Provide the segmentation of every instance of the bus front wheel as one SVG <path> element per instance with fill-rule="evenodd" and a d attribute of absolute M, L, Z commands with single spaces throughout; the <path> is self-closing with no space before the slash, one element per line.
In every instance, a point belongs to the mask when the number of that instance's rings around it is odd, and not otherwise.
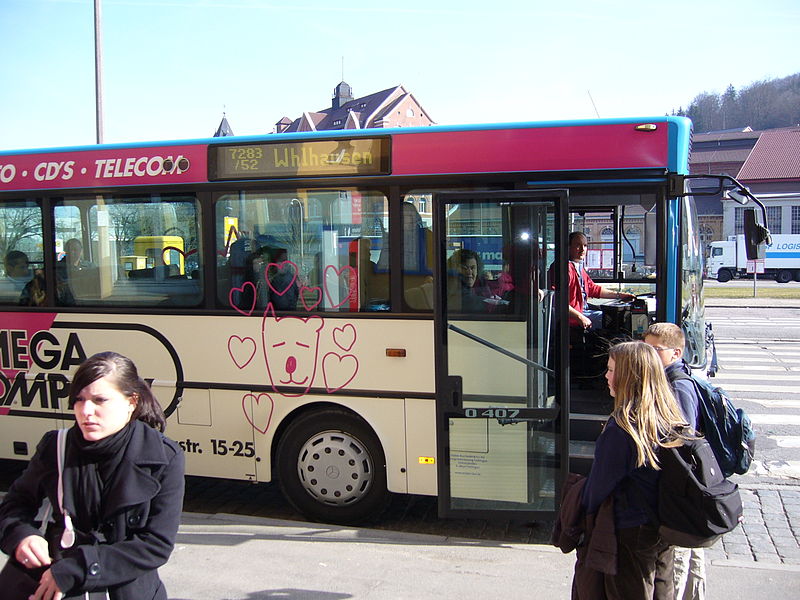
<path fill-rule="evenodd" d="M 717 281 L 723 283 L 730 281 L 732 278 L 730 271 L 726 269 L 719 269 L 717 276 Z"/>
<path fill-rule="evenodd" d="M 354 414 L 338 409 L 330 408 L 303 414 L 289 425 L 280 440 L 276 454 L 276 468 L 282 491 L 287 500 L 301 513 L 312 520 L 331 523 L 351 523 L 365 520 L 380 513 L 388 500 L 385 459 L 380 442 L 368 424 Z"/>

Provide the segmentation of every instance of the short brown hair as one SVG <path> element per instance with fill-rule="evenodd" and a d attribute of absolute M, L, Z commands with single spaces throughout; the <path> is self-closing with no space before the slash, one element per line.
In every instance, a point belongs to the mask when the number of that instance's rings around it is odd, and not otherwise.
<path fill-rule="evenodd" d="M 658 322 L 650 325 L 644 334 L 643 338 L 649 335 L 659 338 L 667 347 L 677 349 L 683 350 L 685 343 L 685 336 L 681 328 L 675 324 L 667 322 Z"/>

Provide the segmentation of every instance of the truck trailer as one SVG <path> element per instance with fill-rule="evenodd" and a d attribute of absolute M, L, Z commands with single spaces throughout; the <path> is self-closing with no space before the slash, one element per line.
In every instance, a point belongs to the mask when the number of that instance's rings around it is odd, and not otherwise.
<path fill-rule="evenodd" d="M 781 283 L 787 283 L 793 280 L 800 281 L 800 235 L 777 234 L 771 236 L 772 243 L 766 246 L 763 277 L 772 278 Z M 720 282 L 727 282 L 734 278 L 749 277 L 753 274 L 747 272 L 747 259 L 744 236 L 740 235 L 730 236 L 727 241 L 714 241 L 709 244 L 708 268 L 707 275 L 712 278 L 716 278 Z"/>

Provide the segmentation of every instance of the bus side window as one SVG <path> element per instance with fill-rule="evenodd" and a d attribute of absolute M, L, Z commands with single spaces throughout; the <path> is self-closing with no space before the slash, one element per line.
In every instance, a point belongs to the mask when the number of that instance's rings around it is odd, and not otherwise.
<path fill-rule="evenodd" d="M 4 202 L 0 209 L 0 222 L 3 226 L 3 234 L 0 238 L 0 267 L 2 271 L 0 278 L 0 304 L 11 305 L 38 306 L 46 302 L 44 289 L 41 210 L 36 201 L 30 200 Z"/>
<path fill-rule="evenodd" d="M 56 248 L 60 254 L 56 263 L 56 301 L 59 306 L 198 306 L 203 298 L 200 279 L 189 279 L 189 272 L 199 270 L 202 260 L 199 251 L 200 244 L 197 202 L 193 196 L 169 196 L 160 194 L 151 196 L 67 198 L 55 205 L 55 222 Z"/>
<path fill-rule="evenodd" d="M 433 310 L 433 272 L 431 267 L 433 260 L 433 235 L 431 229 L 426 227 L 415 205 L 409 201 L 405 201 L 402 206 L 403 228 L 403 280 L 404 300 L 411 310 L 429 311 Z"/>
<path fill-rule="evenodd" d="M 383 194 L 352 189 L 296 189 L 280 192 L 246 192 L 220 193 L 215 199 L 218 266 L 218 305 L 245 314 L 260 312 L 270 303 L 276 311 L 320 312 L 354 312 L 362 310 L 388 310 L 388 270 L 376 268 L 377 257 L 383 246 L 384 219 L 386 215 L 386 198 Z"/>

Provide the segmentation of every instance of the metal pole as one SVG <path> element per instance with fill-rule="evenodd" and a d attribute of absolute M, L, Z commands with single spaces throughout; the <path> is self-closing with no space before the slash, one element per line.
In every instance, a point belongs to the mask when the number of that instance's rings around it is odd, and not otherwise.
<path fill-rule="evenodd" d="M 101 0 L 94 0 L 94 26 L 95 48 L 95 68 L 96 90 L 96 140 L 97 144 L 103 144 L 103 121 L 102 98 L 102 43 L 101 20 Z"/>

